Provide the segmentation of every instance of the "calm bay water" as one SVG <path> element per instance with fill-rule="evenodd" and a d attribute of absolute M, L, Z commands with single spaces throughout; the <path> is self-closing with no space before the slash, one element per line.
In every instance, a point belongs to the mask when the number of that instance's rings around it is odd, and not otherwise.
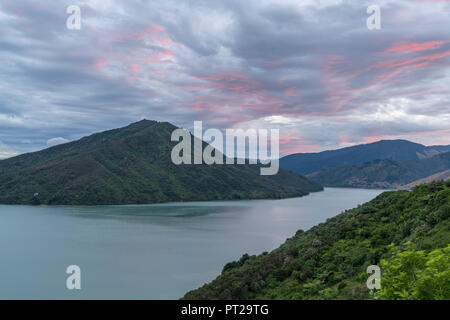
<path fill-rule="evenodd" d="M 369 201 L 382 192 L 378 190 L 328 188 L 324 191 L 304 197 L 281 200 L 269 200 L 177 203 L 151 205 L 64 207 L 0 206 L 0 299 L 178 299 L 188 291 L 214 279 L 220 272 L 225 263 L 238 259 L 243 253 L 256 254 L 275 249 L 299 229 L 305 230 L 359 204 Z M 73 264 L 81 266 L 82 290 L 66 290 L 66 267 Z"/>

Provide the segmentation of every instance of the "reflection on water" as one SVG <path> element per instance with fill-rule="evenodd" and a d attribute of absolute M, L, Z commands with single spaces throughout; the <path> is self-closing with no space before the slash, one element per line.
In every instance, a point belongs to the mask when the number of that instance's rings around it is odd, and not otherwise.
<path fill-rule="evenodd" d="M 243 253 L 256 254 L 276 248 L 299 229 L 307 229 L 343 211 L 373 198 L 382 191 L 375 190 L 328 188 L 324 192 L 314 193 L 306 197 L 276 200 L 173 203 L 151 205 L 55 207 L 0 206 L 0 298 L 31 298 L 90 299 L 94 298 L 117 299 L 178 299 L 186 292 L 214 279 L 220 272 L 225 263 L 239 258 Z M 72 264 L 80 265 L 82 274 L 82 290 L 70 291 L 65 288 L 66 267 Z"/>

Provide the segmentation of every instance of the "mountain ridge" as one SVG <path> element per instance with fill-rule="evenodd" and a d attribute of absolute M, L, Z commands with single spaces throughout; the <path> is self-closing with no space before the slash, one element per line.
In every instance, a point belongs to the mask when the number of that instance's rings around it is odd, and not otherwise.
<path fill-rule="evenodd" d="M 190 201 L 270 198 L 274 199 L 307 195 L 310 192 L 323 190 L 321 186 L 296 173 L 290 173 L 282 169 L 275 176 L 259 176 L 259 165 L 174 165 L 171 160 L 171 151 L 176 142 L 171 142 L 171 133 L 178 128 L 169 123 L 143 120 L 124 127 L 93 134 L 75 141 L 0 161 L 0 203 L 7 204 L 87 205 L 152 203 L 174 201 Z"/>
<path fill-rule="evenodd" d="M 349 165 L 362 163 L 379 159 L 407 160 L 422 159 L 428 158 L 438 154 L 450 151 L 450 145 L 427 146 L 406 140 L 399 139 L 397 140 L 381 140 L 373 143 L 363 144 L 332 150 L 328 150 L 316 153 L 298 153 L 285 156 L 280 159 L 280 167 L 289 170 L 297 172 L 301 174 L 309 174 L 340 165 Z"/>
<path fill-rule="evenodd" d="M 327 187 L 345 187 L 368 188 L 385 188 L 390 189 L 402 187 L 401 186 L 437 173 L 450 169 L 450 152 L 438 154 L 429 158 L 421 159 L 407 160 L 379 159 L 372 161 L 359 164 L 335 166 L 316 173 L 308 174 L 307 177 Z"/>

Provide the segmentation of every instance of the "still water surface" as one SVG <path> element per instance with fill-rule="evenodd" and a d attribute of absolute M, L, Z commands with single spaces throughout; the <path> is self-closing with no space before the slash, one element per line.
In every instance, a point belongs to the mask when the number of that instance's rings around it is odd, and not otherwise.
<path fill-rule="evenodd" d="M 256 254 L 276 248 L 299 229 L 305 230 L 359 204 L 369 201 L 382 192 L 378 190 L 328 188 L 323 191 L 305 197 L 280 200 L 268 200 L 176 203 L 148 205 L 54 207 L 10 206 L 0 205 L 0 299 L 178 299 L 188 291 L 214 279 L 220 272 L 225 263 L 238 259 L 243 253 Z M 81 290 L 66 290 L 66 267 L 73 264 L 81 267 Z"/>

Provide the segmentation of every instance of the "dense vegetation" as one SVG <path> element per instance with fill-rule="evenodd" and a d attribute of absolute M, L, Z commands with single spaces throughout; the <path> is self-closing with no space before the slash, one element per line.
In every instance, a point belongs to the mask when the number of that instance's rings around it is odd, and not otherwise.
<path fill-rule="evenodd" d="M 389 191 L 383 193 L 371 201 L 354 209 L 348 210 L 305 232 L 300 230 L 276 250 L 256 256 L 243 255 L 239 261 L 231 262 L 225 266 L 221 275 L 210 283 L 185 295 L 184 299 L 368 299 L 372 296 L 366 286 L 367 275 L 366 270 L 368 265 L 378 265 L 382 267 L 381 290 L 373 295 L 380 299 L 417 298 L 440 298 L 449 299 L 449 249 L 441 250 L 450 244 L 450 180 L 417 186 L 413 191 Z M 397 252 L 392 255 L 392 245 L 406 248 L 404 253 Z"/>
<path fill-rule="evenodd" d="M 316 174 L 307 175 L 309 178 L 325 186 L 336 187 L 380 188 L 396 188 L 400 186 L 431 175 L 450 169 L 450 151 L 428 158 L 420 160 L 406 160 L 402 161 L 389 159 L 377 160 L 361 164 L 337 166 L 320 172 Z"/>
<path fill-rule="evenodd" d="M 442 249 L 436 249 L 428 253 L 423 250 L 416 250 L 412 241 L 405 244 L 406 250 L 404 251 L 392 245 L 393 255 L 389 260 L 382 259 L 380 266 L 383 270 L 382 286 L 380 290 L 372 292 L 372 296 L 376 299 L 387 299 L 391 300 L 404 299 L 427 300 L 435 300 L 450 299 L 450 245 Z"/>
<path fill-rule="evenodd" d="M 281 170 L 275 176 L 261 176 L 257 165 L 173 165 L 170 155 L 173 147 L 178 142 L 171 142 L 171 134 L 176 127 L 168 123 L 144 120 L 122 128 L 98 133 L 70 143 L 0 161 L 0 203 L 7 204 L 91 205 L 110 204 L 133 204 L 178 201 L 236 199 L 277 198 L 300 196 L 305 195 L 309 192 L 322 190 L 321 186 L 298 174 Z"/>
<path fill-rule="evenodd" d="M 337 166 L 359 164 L 372 161 L 379 159 L 410 160 L 424 159 L 442 153 L 450 151 L 450 146 L 426 146 L 405 140 L 383 140 L 373 143 L 353 146 L 335 150 L 330 150 L 317 153 L 299 153 L 286 156 L 280 159 L 280 166 L 285 169 L 297 172 L 301 174 L 309 174 Z"/>

